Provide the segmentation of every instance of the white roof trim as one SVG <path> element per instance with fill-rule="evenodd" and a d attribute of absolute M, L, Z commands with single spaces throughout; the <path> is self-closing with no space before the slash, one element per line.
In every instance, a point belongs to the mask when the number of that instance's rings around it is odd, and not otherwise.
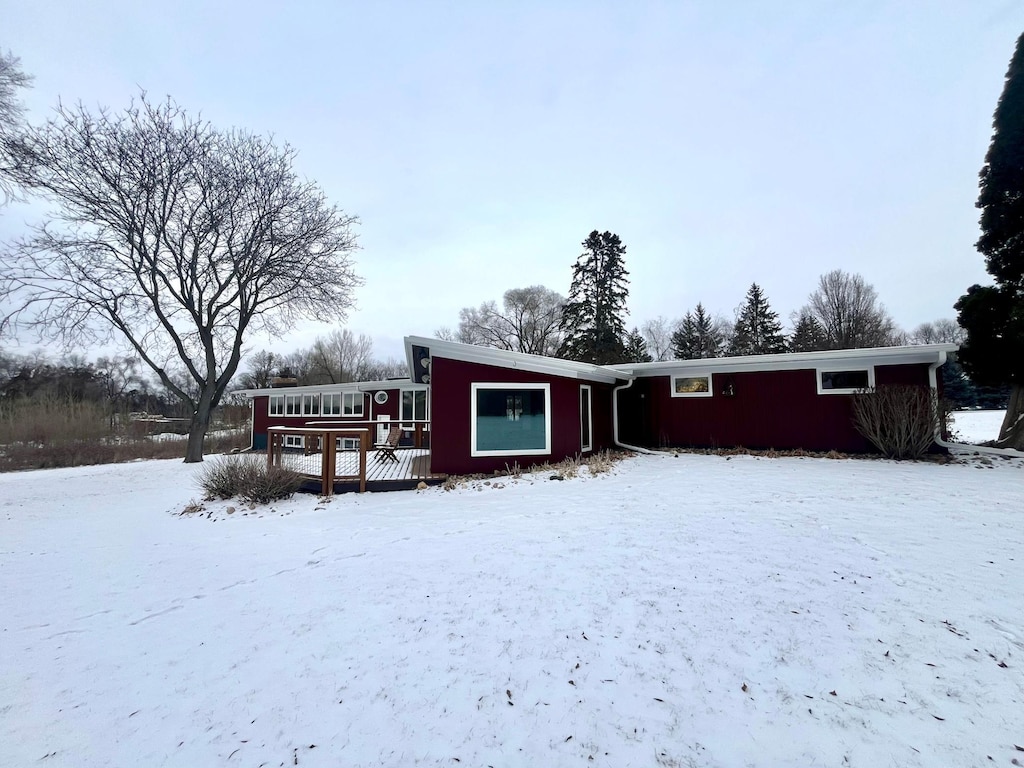
<path fill-rule="evenodd" d="M 234 390 L 232 394 L 241 394 L 250 398 L 261 396 L 289 394 L 334 393 L 359 391 L 366 392 L 403 389 L 426 390 L 428 385 L 413 383 L 409 378 L 379 381 L 359 382 L 350 382 L 330 384 L 307 385 L 291 387 L 278 387 Z"/>
<path fill-rule="evenodd" d="M 502 368 L 520 370 L 568 378 L 610 383 L 631 378 L 630 374 L 610 367 L 504 350 L 489 348 L 430 338 L 411 336 L 404 338 L 410 370 L 413 365 L 411 346 L 421 346 L 429 349 L 432 356 Z"/>
<path fill-rule="evenodd" d="M 681 360 L 608 366 L 626 376 L 644 377 L 677 375 L 691 372 L 726 373 L 785 370 L 813 369 L 827 366 L 834 370 L 847 365 L 863 366 L 932 363 L 939 361 L 941 354 L 955 352 L 959 346 L 955 344 L 934 344 L 928 345 L 835 350 L 829 351 Z"/>

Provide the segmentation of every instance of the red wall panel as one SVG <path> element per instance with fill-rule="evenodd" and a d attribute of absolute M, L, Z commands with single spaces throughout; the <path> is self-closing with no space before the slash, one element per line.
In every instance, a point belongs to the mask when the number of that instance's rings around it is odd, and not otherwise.
<path fill-rule="evenodd" d="M 431 362 L 431 468 L 433 472 L 453 474 L 489 473 L 517 462 L 523 468 L 546 461 L 559 461 L 580 452 L 581 442 L 579 395 L 581 384 L 590 384 L 592 388 L 593 438 L 594 450 L 601 450 L 611 445 L 611 385 L 434 357 Z M 551 392 L 551 455 L 471 457 L 471 386 L 474 382 L 549 383 Z"/>

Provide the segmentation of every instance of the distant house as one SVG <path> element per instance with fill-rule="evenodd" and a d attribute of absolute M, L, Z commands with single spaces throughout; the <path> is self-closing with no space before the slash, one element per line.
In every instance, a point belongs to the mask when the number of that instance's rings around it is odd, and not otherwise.
<path fill-rule="evenodd" d="M 942 389 L 937 371 L 957 345 L 944 344 L 600 366 L 420 337 L 406 337 L 409 380 L 246 391 L 253 401 L 253 448 L 265 448 L 267 426 L 315 423 L 365 423 L 375 427 L 397 421 L 406 429 L 406 443 L 429 444 L 431 472 L 449 474 L 485 473 L 517 464 L 523 467 L 610 448 L 733 447 L 869 452 L 873 448 L 855 429 L 851 420 L 852 394 L 862 389 L 891 383 L 914 384 Z"/>

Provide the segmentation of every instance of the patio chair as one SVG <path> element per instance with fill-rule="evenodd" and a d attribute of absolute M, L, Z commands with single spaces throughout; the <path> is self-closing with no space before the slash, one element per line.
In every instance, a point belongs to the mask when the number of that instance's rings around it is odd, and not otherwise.
<path fill-rule="evenodd" d="M 396 457 L 395 453 L 402 436 L 402 431 L 399 425 L 395 425 L 390 427 L 388 435 L 385 441 L 375 445 L 376 450 L 375 461 L 392 461 L 397 462 L 400 460 Z"/>

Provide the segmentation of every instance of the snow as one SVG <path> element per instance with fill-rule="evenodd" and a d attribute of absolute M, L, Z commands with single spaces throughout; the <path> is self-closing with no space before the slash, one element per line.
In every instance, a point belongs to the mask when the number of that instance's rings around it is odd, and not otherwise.
<path fill-rule="evenodd" d="M 970 444 L 978 444 L 988 441 L 992 441 L 998 438 L 1001 425 L 1005 415 L 1005 410 L 969 410 L 967 411 L 956 411 L 952 413 L 953 428 L 955 433 L 953 437 L 959 442 Z"/>
<path fill-rule="evenodd" d="M 953 464 L 813 459 L 659 455 L 634 457 L 616 465 L 615 473 L 556 482 L 541 474 L 458 488 L 294 499 L 268 508 L 228 510 L 233 502 L 209 502 L 201 515 L 178 515 L 198 494 L 195 466 L 163 461 L 0 475 L 0 761 L 6 766 L 682 766 L 957 766 L 1010 764 L 1024 744 L 1024 461 L 979 457 Z"/>

